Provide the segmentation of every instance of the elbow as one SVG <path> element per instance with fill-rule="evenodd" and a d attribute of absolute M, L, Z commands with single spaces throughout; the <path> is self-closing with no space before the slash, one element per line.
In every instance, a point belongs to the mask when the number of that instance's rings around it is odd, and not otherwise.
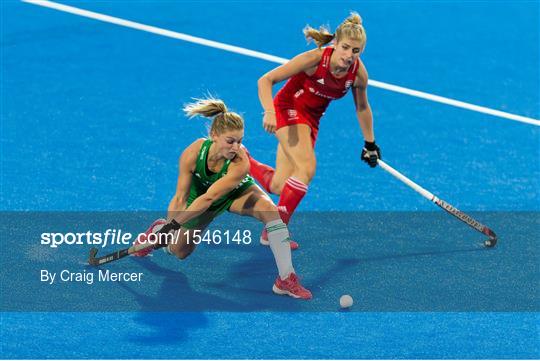
<path fill-rule="evenodd" d="M 219 195 L 215 193 L 211 192 L 208 192 L 201 196 L 204 203 L 204 204 L 209 206 L 213 203 L 219 199 Z"/>
<path fill-rule="evenodd" d="M 168 212 L 178 212 L 184 210 L 186 206 L 187 200 L 186 195 L 182 194 L 175 194 L 169 203 Z"/>
<path fill-rule="evenodd" d="M 362 114 L 369 110 L 370 109 L 369 104 L 359 104 L 356 108 L 356 113 L 358 114 Z"/>
<path fill-rule="evenodd" d="M 265 74 L 259 78 L 257 82 L 258 87 L 259 89 L 265 85 L 269 85 L 268 84 L 271 86 L 273 85 L 273 81 L 268 77 L 268 74 Z"/>
<path fill-rule="evenodd" d="M 176 196 L 175 194 L 169 203 L 168 211 L 171 212 L 178 211 L 179 209 L 178 210 L 180 203 L 180 198 L 177 194 Z"/>
<path fill-rule="evenodd" d="M 263 84 L 264 80 L 265 75 L 264 77 L 264 75 L 258 79 L 257 84 L 258 89 L 260 89 Z"/>

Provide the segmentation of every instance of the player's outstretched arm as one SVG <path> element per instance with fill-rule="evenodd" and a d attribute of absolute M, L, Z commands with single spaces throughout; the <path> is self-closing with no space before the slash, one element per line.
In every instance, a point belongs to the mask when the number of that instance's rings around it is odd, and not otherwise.
<path fill-rule="evenodd" d="M 273 85 L 291 77 L 303 71 L 307 71 L 312 68 L 317 66 L 321 59 L 322 55 L 322 49 L 315 49 L 299 54 L 286 63 L 275 68 L 258 79 L 258 93 L 260 102 L 263 109 L 263 128 L 267 131 L 271 133 L 275 132 L 276 121 L 272 90 Z"/>
<path fill-rule="evenodd" d="M 373 117 L 367 94 L 368 76 L 367 71 L 361 62 L 357 74 L 352 90 L 356 111 L 356 115 L 365 141 L 361 156 L 361 159 L 373 167 L 377 166 L 377 159 L 381 159 L 381 155 L 379 147 L 376 145 L 375 140 L 373 124 Z"/>
<path fill-rule="evenodd" d="M 185 212 L 180 212 L 174 219 L 178 224 L 183 224 L 196 217 L 204 213 L 213 203 L 233 190 L 238 186 L 247 175 L 249 171 L 249 164 L 248 161 L 240 163 L 231 163 L 229 167 L 228 172 L 225 176 L 217 181 L 211 186 L 209 188 L 206 193 L 200 196 L 193 201 L 190 206 L 186 208 Z"/>
<path fill-rule="evenodd" d="M 185 149 L 179 159 L 179 173 L 177 183 L 176 191 L 169 204 L 167 220 L 170 220 L 176 217 L 178 214 L 186 209 L 191 183 L 191 179 L 195 168 L 196 160 L 201 144 L 205 140 L 199 139 Z"/>

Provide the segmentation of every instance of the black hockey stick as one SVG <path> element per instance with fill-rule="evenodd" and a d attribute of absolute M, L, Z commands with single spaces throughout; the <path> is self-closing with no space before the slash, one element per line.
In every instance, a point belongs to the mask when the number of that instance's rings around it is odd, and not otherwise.
<path fill-rule="evenodd" d="M 96 257 L 99 248 L 91 248 L 89 256 L 88 263 L 93 266 L 98 266 L 115 261 L 137 252 L 143 250 L 150 248 L 157 249 L 167 246 L 166 242 L 161 242 L 160 234 L 168 234 L 171 230 L 176 230 L 180 228 L 180 226 L 177 222 L 173 220 L 162 227 L 157 233 L 160 242 L 152 243 L 149 242 L 145 244 L 132 245 L 131 247 L 120 250 L 100 257 Z"/>
<path fill-rule="evenodd" d="M 494 247 L 498 241 L 496 234 L 489 228 L 453 206 L 441 199 L 440 199 L 405 176 L 381 160 L 378 160 L 378 164 L 386 171 L 419 193 L 427 199 L 431 201 L 446 211 L 471 227 L 489 237 L 489 238 L 483 242 L 486 247 Z"/>

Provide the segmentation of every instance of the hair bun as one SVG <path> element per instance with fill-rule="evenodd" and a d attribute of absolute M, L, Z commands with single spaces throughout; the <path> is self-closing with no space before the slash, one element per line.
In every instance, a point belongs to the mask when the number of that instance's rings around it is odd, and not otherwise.
<path fill-rule="evenodd" d="M 361 17 L 358 13 L 353 11 L 350 15 L 345 21 L 345 23 L 350 23 L 356 25 L 362 25 L 362 21 L 363 22 Z"/>

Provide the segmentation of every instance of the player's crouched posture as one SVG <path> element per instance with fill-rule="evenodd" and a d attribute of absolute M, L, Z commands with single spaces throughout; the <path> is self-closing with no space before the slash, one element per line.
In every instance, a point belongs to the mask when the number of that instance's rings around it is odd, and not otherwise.
<path fill-rule="evenodd" d="M 248 174 L 250 165 L 247 155 L 241 144 L 244 134 L 244 123 L 242 117 L 236 113 L 229 111 L 222 100 L 208 98 L 186 105 L 184 110 L 190 118 L 199 115 L 213 118 L 208 139 L 198 139 L 184 150 L 179 160 L 179 174 L 176 192 L 170 203 L 168 210 L 168 226 L 178 230 L 181 226 L 178 242 L 167 244 L 167 250 L 181 259 L 188 257 L 194 250 L 196 246 L 193 241 L 193 233 L 197 231 L 202 233 L 214 218 L 226 210 L 241 215 L 251 216 L 263 222 L 268 233 L 268 238 L 277 266 L 279 274 L 273 286 L 273 291 L 278 294 L 289 295 L 296 298 L 308 299 L 312 297 L 311 293 L 301 285 L 293 269 L 288 228 L 282 220 L 274 203 L 254 182 Z M 165 224 L 166 220 L 157 220 L 148 229 L 147 234 L 159 228 L 160 224 Z M 148 248 L 135 255 L 146 256 L 153 248 Z M 146 238 L 142 237 L 135 243 L 144 243 Z"/>

